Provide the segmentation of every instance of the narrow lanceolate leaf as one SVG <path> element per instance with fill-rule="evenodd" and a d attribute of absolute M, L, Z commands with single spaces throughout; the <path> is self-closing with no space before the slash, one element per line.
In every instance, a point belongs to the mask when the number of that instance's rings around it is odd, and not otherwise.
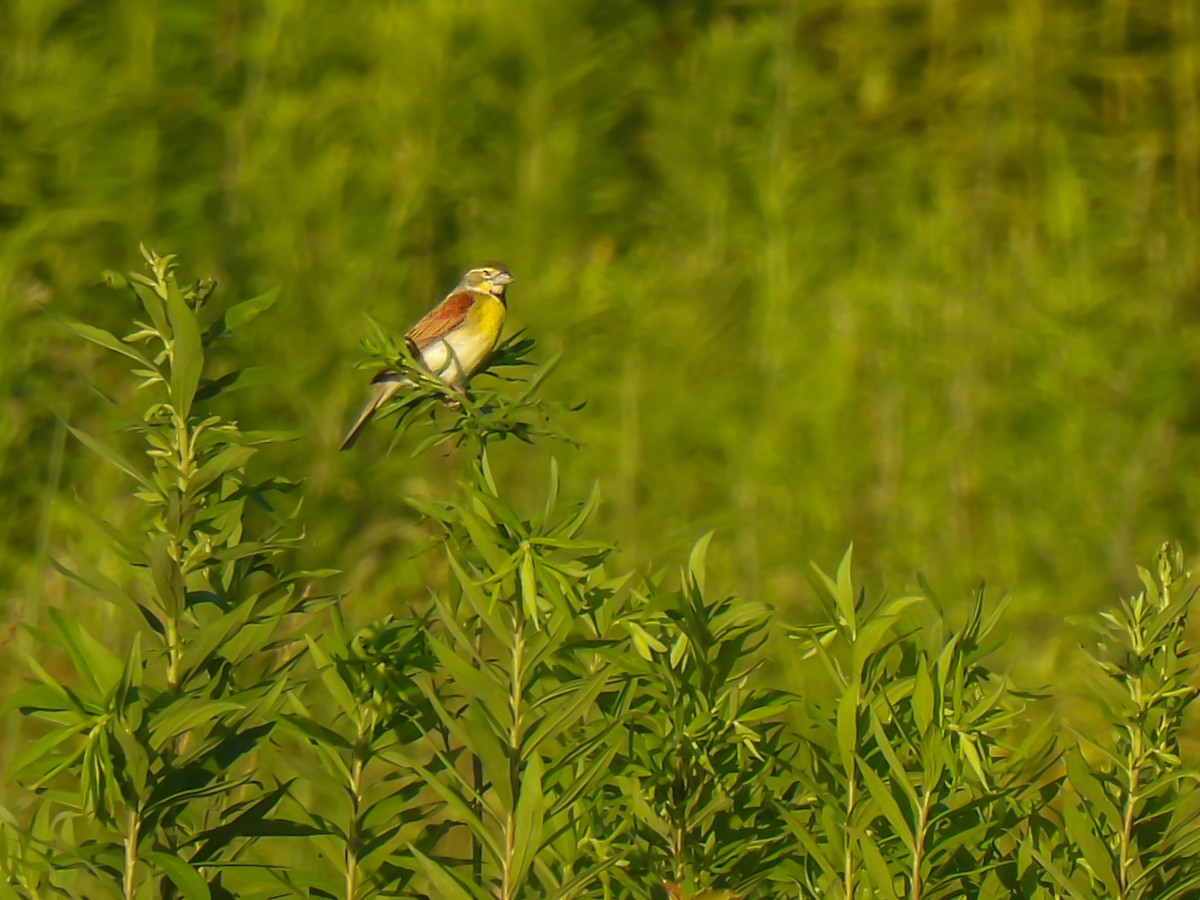
<path fill-rule="evenodd" d="M 156 332 L 161 335 L 170 335 L 171 331 L 163 300 L 159 295 L 154 282 L 145 276 L 135 273 L 131 273 L 132 285 L 133 290 L 140 300 Z"/>
<path fill-rule="evenodd" d="M 206 728 L 218 722 L 225 714 L 243 711 L 244 707 L 242 703 L 231 701 L 206 700 L 180 696 L 165 709 L 157 714 L 150 729 L 149 744 L 154 750 L 160 748 L 173 738 L 195 728 Z"/>
<path fill-rule="evenodd" d="M 60 609 L 50 608 L 49 614 L 68 654 L 79 675 L 102 697 L 110 693 L 123 673 L 123 661 L 88 632 L 75 617 L 66 615 Z"/>
<path fill-rule="evenodd" d="M 867 896 L 889 900 L 897 900 L 898 896 L 895 886 L 893 875 L 883 854 L 870 834 L 862 834 L 856 842 L 861 853 L 865 870 L 869 877 L 869 883 L 871 890 Z"/>
<path fill-rule="evenodd" d="M 557 505 L 560 484 L 559 467 L 556 459 L 552 456 L 550 460 L 547 495 L 543 512 L 543 523 L 548 523 Z"/>
<path fill-rule="evenodd" d="M 85 323 L 68 321 L 67 326 L 77 334 L 91 342 L 125 356 L 137 362 L 146 369 L 157 371 L 156 367 L 141 353 L 137 349 L 105 330 Z"/>
<path fill-rule="evenodd" d="M 476 814 L 470 801 L 428 769 L 414 760 L 399 754 L 391 754 L 390 758 L 401 764 L 407 763 L 408 767 L 418 774 L 425 782 L 446 804 L 448 811 L 462 823 L 479 843 L 485 854 L 492 862 L 499 863 L 502 855 L 493 833 Z"/>
<path fill-rule="evenodd" d="M 855 606 L 854 590 L 851 579 L 852 544 L 846 551 L 838 567 L 836 585 L 834 595 L 838 610 L 852 635 L 857 635 L 857 616 Z"/>
<path fill-rule="evenodd" d="M 560 526 L 553 530 L 556 537 L 569 539 L 574 537 L 595 511 L 600 501 L 599 484 L 594 482 L 587 500 L 582 503 L 574 514 Z"/>
<path fill-rule="evenodd" d="M 520 888 L 542 842 L 542 830 L 546 799 L 543 793 L 542 782 L 544 769 L 541 757 L 535 754 L 530 760 L 521 777 L 520 794 L 514 819 L 515 829 L 514 837 L 516 852 L 508 879 L 508 886 L 515 896 L 521 894 Z"/>
<path fill-rule="evenodd" d="M 595 699 L 611 679 L 608 670 L 603 670 L 588 682 L 584 682 L 573 692 L 561 697 L 541 701 L 534 707 L 543 716 L 535 725 L 522 751 L 523 756 L 533 755 L 538 746 L 547 738 L 556 736 L 565 728 L 573 724 L 586 710 L 590 709 Z"/>
<path fill-rule="evenodd" d="M 836 730 L 838 745 L 843 766 L 848 774 L 853 773 L 858 742 L 858 726 L 857 722 L 859 685 L 857 680 L 852 680 L 839 702 L 836 719 Z"/>
<path fill-rule="evenodd" d="M 871 654 L 875 653 L 886 634 L 892 627 L 896 620 L 907 607 L 923 601 L 923 597 L 915 595 L 896 599 L 861 626 L 852 648 L 852 658 L 855 669 L 860 670 Z"/>
<path fill-rule="evenodd" d="M 1066 765 L 1069 783 L 1080 796 L 1093 809 L 1093 814 L 1103 819 L 1110 829 L 1114 831 L 1120 826 L 1121 816 L 1116 805 L 1106 793 L 1102 784 L 1092 771 L 1077 744 L 1068 751 L 1066 758 Z"/>
<path fill-rule="evenodd" d="M 440 863 L 430 858 L 417 849 L 414 845 L 410 844 L 409 850 L 419 862 L 434 889 L 434 895 L 443 900 L 482 900 L 488 896 L 480 891 L 472 892 Z"/>
<path fill-rule="evenodd" d="M 889 787 L 872 768 L 859 758 L 858 769 L 865 783 L 869 796 L 878 806 L 891 826 L 893 831 L 902 840 L 910 855 L 916 852 L 912 828 Z"/>
<path fill-rule="evenodd" d="M 165 534 L 159 534 L 154 537 L 151 547 L 150 558 L 152 575 L 162 608 L 171 617 L 176 617 L 181 613 L 184 603 L 184 587 L 183 578 L 179 565 L 170 555 L 170 537 Z"/>
<path fill-rule="evenodd" d="M 1104 887 L 1108 896 L 1115 896 L 1119 893 L 1109 848 L 1096 832 L 1091 818 L 1072 802 L 1066 802 L 1063 808 L 1063 818 L 1068 836 L 1082 853 L 1085 862 Z"/>
<path fill-rule="evenodd" d="M 437 637 L 430 635 L 427 639 L 442 666 L 453 679 L 457 687 L 468 695 L 484 703 L 492 717 L 502 723 L 511 723 L 511 713 L 509 709 L 509 698 L 503 685 L 490 678 L 485 670 L 473 667 Z"/>
<path fill-rule="evenodd" d="M 276 301 L 280 292 L 280 286 L 275 286 L 257 297 L 241 302 L 229 308 L 224 317 L 227 327 L 232 331 L 236 330 L 246 324 L 271 307 Z"/>
<path fill-rule="evenodd" d="M 134 614 L 139 619 L 144 616 L 152 618 L 141 605 L 128 595 L 118 583 L 85 562 L 73 562 L 74 568 L 69 568 L 53 557 L 49 557 L 49 562 L 59 573 L 94 592 L 110 602 Z"/>
<path fill-rule="evenodd" d="M 66 429 L 91 450 L 105 460 L 133 478 L 146 490 L 157 493 L 157 489 L 151 480 L 118 453 L 89 435 L 67 424 Z"/>
<path fill-rule="evenodd" d="M 166 873 L 175 886 L 186 900 L 211 900 L 211 894 L 207 884 L 197 871 L 177 855 L 158 851 L 148 851 L 145 855 L 152 866 L 156 867 Z"/>
<path fill-rule="evenodd" d="M 306 634 L 305 638 L 315 665 L 326 688 L 348 719 L 355 722 L 358 712 L 358 704 L 350 690 L 340 676 L 336 668 L 311 636 Z"/>
<path fill-rule="evenodd" d="M 181 420 L 189 416 L 199 382 L 204 360 L 200 330 L 195 314 L 172 281 L 168 288 L 167 309 L 173 334 L 170 387 L 172 404 Z"/>
<path fill-rule="evenodd" d="M 195 496 L 227 472 L 243 467 L 253 455 L 257 452 L 255 448 L 243 445 L 230 445 L 207 462 L 193 475 L 188 484 L 189 495 Z"/>
<path fill-rule="evenodd" d="M 688 573 L 699 591 L 703 594 L 705 589 L 705 569 L 707 552 L 714 533 L 710 531 L 696 541 L 689 555 L 688 566 Z"/>
<path fill-rule="evenodd" d="M 45 762 L 56 747 L 80 733 L 95 726 L 90 718 L 48 733 L 30 745 L 10 766 L 7 775 L 13 778 L 20 776 L 26 769 L 37 763 Z M 60 760 L 57 768 L 61 768 L 82 753 L 82 747 L 71 748 L 69 753 Z M 22 695 L 17 695 L 18 701 Z"/>

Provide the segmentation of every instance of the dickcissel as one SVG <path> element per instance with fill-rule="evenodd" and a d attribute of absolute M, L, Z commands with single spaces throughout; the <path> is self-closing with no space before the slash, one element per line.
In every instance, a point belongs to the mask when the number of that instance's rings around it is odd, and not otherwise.
<path fill-rule="evenodd" d="M 410 352 L 434 375 L 451 387 L 460 389 L 469 377 L 482 366 L 499 341 L 507 311 L 505 292 L 513 278 L 505 266 L 498 263 L 485 263 L 469 269 L 447 296 L 408 331 L 405 340 Z M 372 395 L 342 442 L 341 451 L 353 446 L 362 430 L 381 407 L 402 388 L 412 383 L 407 377 L 391 369 L 383 369 L 372 380 Z"/>

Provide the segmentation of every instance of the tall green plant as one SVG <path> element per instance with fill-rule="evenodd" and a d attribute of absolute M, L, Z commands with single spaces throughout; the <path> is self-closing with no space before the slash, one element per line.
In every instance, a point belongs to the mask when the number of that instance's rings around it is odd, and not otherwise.
<path fill-rule="evenodd" d="M 781 814 L 795 778 L 791 768 L 796 751 L 796 735 L 785 725 L 786 711 L 794 700 L 783 692 L 758 686 L 756 673 L 765 661 L 763 646 L 769 638 L 770 609 L 760 603 L 730 595 L 714 601 L 706 597 L 705 558 L 711 534 L 698 541 L 674 591 L 648 580 L 636 612 L 627 622 L 636 652 L 623 659 L 621 667 L 638 685 L 628 726 L 629 739 L 615 766 L 611 800 L 615 809 L 628 811 L 634 889 L 646 891 L 649 885 L 667 881 L 689 891 L 714 885 L 743 892 L 770 878 L 792 845 Z"/>
<path fill-rule="evenodd" d="M 1029 851 L 1029 822 L 1037 818 L 1050 798 L 1041 789 L 1050 782 L 1057 753 L 1048 719 L 1020 738 L 1021 695 L 983 663 L 999 642 L 996 630 L 1003 604 L 985 616 L 982 591 L 976 595 L 964 627 L 948 633 L 931 592 L 872 602 L 852 585 L 849 551 L 833 579 L 816 569 L 811 581 L 827 618 L 824 623 L 794 630 L 833 683 L 835 699 L 830 706 L 812 704 L 807 738 L 810 797 L 789 814 L 793 833 L 802 848 L 798 878 L 812 897 L 948 898 L 968 893 L 984 897 L 1033 896 L 1042 886 L 1039 869 Z"/>
<path fill-rule="evenodd" d="M 71 323 L 74 333 L 130 361 L 137 407 L 113 404 L 108 413 L 141 443 L 141 460 L 72 426 L 71 434 L 133 483 L 134 518 L 122 527 L 97 512 L 95 522 L 108 535 L 112 558 L 54 563 L 78 588 L 71 602 L 97 595 L 124 613 L 122 636 L 98 638 L 85 628 L 71 607 L 50 611 L 51 631 L 33 635 L 42 649 L 25 661 L 38 682 L 12 695 L 6 706 L 45 724 L 44 733 L 15 761 L 11 771 L 35 796 L 30 844 L 38 848 L 7 874 L 30 896 L 176 896 L 206 898 L 239 881 L 244 850 L 256 837 L 305 831 L 272 815 L 287 788 L 255 772 L 253 754 L 269 738 L 303 644 L 296 642 L 295 625 L 324 600 L 307 586 L 316 573 L 290 569 L 285 555 L 297 542 L 295 482 L 251 476 L 247 466 L 261 447 L 281 441 L 283 434 L 247 432 L 212 410 L 212 402 L 232 385 L 254 379 L 249 369 L 205 380 L 206 352 L 273 305 L 275 291 L 231 306 L 219 315 L 208 312 L 213 282 L 179 286 L 174 258 L 143 250 L 150 274 L 106 275 L 109 283 L 142 310 L 132 333 L 121 338 L 86 322 Z M 62 683 L 44 663 L 52 654 L 64 654 L 75 672 L 69 683 Z"/>
<path fill-rule="evenodd" d="M 353 633 L 336 608 L 329 627 L 318 636 L 307 635 L 309 654 L 317 670 L 309 692 L 290 691 L 286 708 L 279 713 L 279 724 L 300 738 L 308 752 L 298 768 L 304 779 L 289 793 L 289 808 L 313 830 L 309 845 L 320 852 L 308 855 L 303 866 L 273 869 L 271 874 L 296 897 L 319 891 L 348 900 L 396 893 L 410 889 L 418 870 L 408 846 L 428 854 L 448 828 L 440 813 L 443 803 L 423 792 L 424 781 L 403 756 L 439 727 L 432 708 L 416 686 L 416 675 L 431 672 L 435 663 L 427 638 L 428 618 L 416 615 L 388 616 Z"/>
<path fill-rule="evenodd" d="M 1200 888 L 1200 769 L 1180 758 L 1186 712 L 1200 693 L 1196 680 L 1200 664 L 1200 651 L 1187 636 L 1190 608 L 1196 594 L 1179 545 L 1168 541 L 1160 550 L 1155 573 L 1139 567 L 1142 590 L 1103 614 L 1095 625 L 1099 638 L 1087 654 L 1093 664 L 1089 681 L 1110 730 L 1102 737 L 1076 732 L 1078 741 L 1066 757 L 1071 796 L 1063 806 L 1063 820 L 1069 842 L 1061 859 L 1045 861 L 1061 888 L 1076 897 L 1096 892 L 1121 899 L 1194 897 Z"/>
<path fill-rule="evenodd" d="M 470 464 L 460 495 L 451 502 L 419 502 L 419 508 L 442 529 L 454 588 L 435 597 L 429 643 L 441 670 L 420 683 L 442 724 L 427 748 L 441 765 L 438 772 L 414 759 L 411 764 L 446 803 L 446 815 L 460 827 L 471 850 L 465 855 L 446 848 L 434 856 L 412 849 L 425 868 L 437 897 L 449 898 L 576 897 L 620 857 L 605 850 L 607 836 L 581 831 L 579 809 L 593 803 L 618 745 L 631 685 L 618 679 L 606 662 L 622 641 L 611 633 L 624 579 L 609 577 L 602 564 L 612 548 L 578 536 L 596 505 L 596 495 L 573 510 L 560 511 L 557 464 L 552 464 L 544 509 L 530 517 L 519 514 L 502 498 L 484 452 Z"/>

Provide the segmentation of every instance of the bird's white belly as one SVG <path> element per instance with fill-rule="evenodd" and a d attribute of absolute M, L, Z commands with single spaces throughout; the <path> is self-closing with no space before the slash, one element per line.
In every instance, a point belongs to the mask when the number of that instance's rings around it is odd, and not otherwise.
<path fill-rule="evenodd" d="M 422 360 L 428 369 L 447 383 L 453 385 L 459 384 L 477 369 L 491 349 L 491 342 L 486 334 L 466 334 L 453 332 L 426 347 L 422 354 Z"/>

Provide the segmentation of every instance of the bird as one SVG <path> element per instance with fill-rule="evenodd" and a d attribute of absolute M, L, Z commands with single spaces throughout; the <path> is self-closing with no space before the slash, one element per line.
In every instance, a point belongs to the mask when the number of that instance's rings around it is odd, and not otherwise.
<path fill-rule="evenodd" d="M 462 391 L 465 383 L 485 362 L 498 343 L 507 313 L 506 289 L 514 279 L 505 265 L 487 261 L 468 270 L 441 302 L 416 323 L 405 335 L 405 341 L 411 353 L 431 373 L 451 388 Z M 412 384 L 409 378 L 392 369 L 383 369 L 372 378 L 372 395 L 349 430 L 341 445 L 342 451 L 350 449 L 376 412 L 401 389 Z"/>

